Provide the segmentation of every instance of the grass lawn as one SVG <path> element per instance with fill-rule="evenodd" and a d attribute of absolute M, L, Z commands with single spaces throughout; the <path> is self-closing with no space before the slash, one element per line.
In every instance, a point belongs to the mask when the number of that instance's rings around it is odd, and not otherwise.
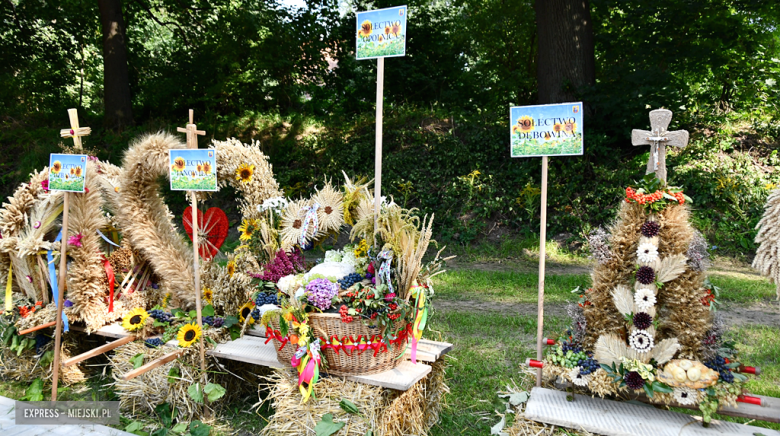
<path fill-rule="evenodd" d="M 504 411 L 504 406 L 496 393 L 516 383 L 520 386 L 523 376 L 520 365 L 526 358 L 535 356 L 536 314 L 520 314 L 516 309 L 519 305 L 533 308 L 537 300 L 537 275 L 529 272 L 458 269 L 441 276 L 436 287 L 436 300 L 442 304 L 430 321 L 427 337 L 452 342 L 455 346 L 449 357 L 448 379 L 451 390 L 439 424 L 431 431 L 432 436 L 490 434 L 490 428 L 500 419 L 494 411 Z M 728 336 L 740 345 L 742 360 L 748 364 L 761 367 L 763 375 L 752 378 L 747 387 L 755 394 L 780 397 L 780 326 L 745 324 L 730 329 Z M 750 274 L 715 271 L 710 279 L 722 289 L 721 294 L 724 306 L 771 302 L 776 289 L 764 279 Z M 257 434 L 264 424 L 264 417 L 274 412 L 266 406 L 258 414 L 249 410 L 258 398 L 250 396 L 225 406 L 212 434 Z M 590 281 L 588 274 L 553 274 L 546 278 L 546 302 L 559 306 L 577 298 L 570 291 L 577 286 L 588 286 Z M 61 391 L 60 399 L 76 400 L 111 399 L 113 394 L 102 386 L 110 381 L 110 376 L 104 376 Z M 565 329 L 570 321 L 564 317 L 551 313 L 545 319 L 545 333 L 552 335 Z M 23 398 L 27 383 L 1 382 L 0 395 L 15 398 Z M 160 425 L 154 419 L 144 420 L 147 433 Z M 755 421 L 751 424 L 780 430 L 780 425 Z M 473 310 L 471 303 L 490 306 L 492 310 Z M 738 422 L 747 421 L 743 419 L 721 417 Z"/>

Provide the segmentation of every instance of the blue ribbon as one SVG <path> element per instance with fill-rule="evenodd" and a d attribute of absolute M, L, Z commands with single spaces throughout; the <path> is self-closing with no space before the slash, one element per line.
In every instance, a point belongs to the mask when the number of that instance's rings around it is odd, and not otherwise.
<path fill-rule="evenodd" d="M 48 250 L 47 255 L 47 259 L 48 263 L 50 280 L 52 288 L 53 297 L 56 305 L 58 301 L 58 283 L 56 271 L 53 256 L 53 250 Z M 69 327 L 68 319 L 63 309 L 62 313 L 63 331 L 68 333 Z M 60 241 L 62 237 L 62 231 L 60 231 L 57 237 L 54 242 L 56 243 Z M 62 252 L 60 256 L 64 255 Z M 58 311 L 59 309 L 58 305 L 57 307 Z"/>
<path fill-rule="evenodd" d="M 390 293 L 394 293 L 394 291 L 391 280 L 391 264 L 393 256 L 392 250 L 385 250 L 379 253 L 378 258 L 383 260 L 379 269 L 378 274 L 379 276 L 387 285 Z"/>

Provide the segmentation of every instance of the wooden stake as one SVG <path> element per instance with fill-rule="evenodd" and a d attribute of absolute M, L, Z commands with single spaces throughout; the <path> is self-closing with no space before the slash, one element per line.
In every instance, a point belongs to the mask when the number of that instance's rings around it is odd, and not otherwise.
<path fill-rule="evenodd" d="M 374 205 L 374 245 L 376 245 L 376 235 L 378 231 L 378 223 L 381 204 L 381 186 L 382 164 L 382 155 L 383 149 L 382 145 L 383 127 L 383 99 L 384 65 L 384 58 L 377 58 L 377 80 L 376 103 L 376 130 L 375 169 L 375 183 L 374 194 L 375 198 Z"/>
<path fill-rule="evenodd" d="M 56 310 L 55 343 L 52 382 L 52 390 L 51 401 L 56 401 L 57 393 L 59 370 L 62 327 L 62 309 L 67 276 L 66 277 L 67 262 L 66 258 L 68 238 L 68 219 L 69 199 L 70 193 L 64 191 L 64 196 L 62 226 L 62 231 L 59 272 L 57 301 L 55 306 Z"/>
<path fill-rule="evenodd" d="M 149 371 L 165 364 L 176 359 L 186 351 L 183 349 L 178 349 L 144 365 L 125 374 L 121 378 L 126 381 L 130 380 Z"/>
<path fill-rule="evenodd" d="M 40 330 L 50 327 L 55 326 L 56 322 L 57 321 L 53 321 L 44 324 L 27 329 L 18 332 L 19 335 L 23 335 L 31 333 Z"/>
<path fill-rule="evenodd" d="M 134 334 L 111 342 L 66 360 L 63 363 L 63 367 L 67 367 L 85 360 L 112 350 L 133 341 L 135 338 Z"/>
<path fill-rule="evenodd" d="M 537 360 L 542 362 L 543 342 L 544 297 L 545 271 L 546 243 L 546 219 L 547 197 L 548 161 L 548 156 L 542 156 L 541 202 L 540 248 L 539 259 L 538 294 L 537 341 Z M 536 386 L 541 387 L 542 372 L 542 368 L 537 368 Z"/>

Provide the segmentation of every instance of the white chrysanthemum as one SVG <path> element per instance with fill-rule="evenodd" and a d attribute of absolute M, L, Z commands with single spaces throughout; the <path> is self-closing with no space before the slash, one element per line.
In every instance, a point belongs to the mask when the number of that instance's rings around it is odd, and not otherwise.
<path fill-rule="evenodd" d="M 343 257 L 341 252 L 337 250 L 328 250 L 327 252 L 326 250 L 324 261 L 327 262 L 341 262 Z"/>
<path fill-rule="evenodd" d="M 637 256 L 640 262 L 647 263 L 651 263 L 658 259 L 658 248 L 651 243 L 644 243 L 639 246 L 637 250 Z"/>
<path fill-rule="evenodd" d="M 641 289 L 637 290 L 634 296 L 635 300 L 635 305 L 642 310 L 646 310 L 654 306 L 656 302 L 656 298 L 653 290 L 646 288 Z"/>
<path fill-rule="evenodd" d="M 686 387 L 678 387 L 674 389 L 673 394 L 675 401 L 681 405 L 695 405 L 698 401 L 699 391 Z"/>
<path fill-rule="evenodd" d="M 283 277 L 278 281 L 277 286 L 281 292 L 289 295 L 291 291 L 295 290 L 302 285 L 302 277 L 299 275 L 288 275 Z"/>
<path fill-rule="evenodd" d="M 585 375 L 581 374 L 581 368 L 578 366 L 571 369 L 568 373 L 568 377 L 571 381 L 575 385 L 584 387 L 587 386 L 590 380 L 590 375 Z"/>
<path fill-rule="evenodd" d="M 262 213 L 268 210 L 272 210 L 276 215 L 281 215 L 282 211 L 286 208 L 289 202 L 286 198 L 282 197 L 274 197 L 265 200 L 262 204 L 257 206 L 258 211 Z"/>
<path fill-rule="evenodd" d="M 648 352 L 654 347 L 654 343 L 653 336 L 644 330 L 636 330 L 630 335 L 629 339 L 629 343 L 632 349 L 640 353 Z"/>

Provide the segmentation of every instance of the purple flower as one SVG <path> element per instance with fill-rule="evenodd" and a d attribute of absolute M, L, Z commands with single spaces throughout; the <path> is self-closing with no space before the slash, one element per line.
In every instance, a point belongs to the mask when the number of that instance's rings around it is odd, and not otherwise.
<path fill-rule="evenodd" d="M 83 237 L 84 236 L 80 233 L 77 234 L 68 238 L 68 243 L 69 246 L 82 247 L 82 243 L 81 241 Z"/>
<path fill-rule="evenodd" d="M 73 306 L 73 302 L 71 300 L 67 299 L 64 303 L 64 307 L 65 307 L 69 308 Z"/>
<path fill-rule="evenodd" d="M 157 289 L 159 289 L 159 285 L 157 283 L 153 283 L 152 282 L 151 287 L 156 290 Z"/>
<path fill-rule="evenodd" d="M 372 284 L 375 285 L 376 285 L 376 277 L 372 277 L 371 280 Z"/>
<path fill-rule="evenodd" d="M 331 301 L 338 293 L 339 285 L 331 282 L 329 280 L 322 278 L 311 280 L 306 286 L 305 293 L 309 302 L 320 309 L 325 310 L 331 307 Z"/>

